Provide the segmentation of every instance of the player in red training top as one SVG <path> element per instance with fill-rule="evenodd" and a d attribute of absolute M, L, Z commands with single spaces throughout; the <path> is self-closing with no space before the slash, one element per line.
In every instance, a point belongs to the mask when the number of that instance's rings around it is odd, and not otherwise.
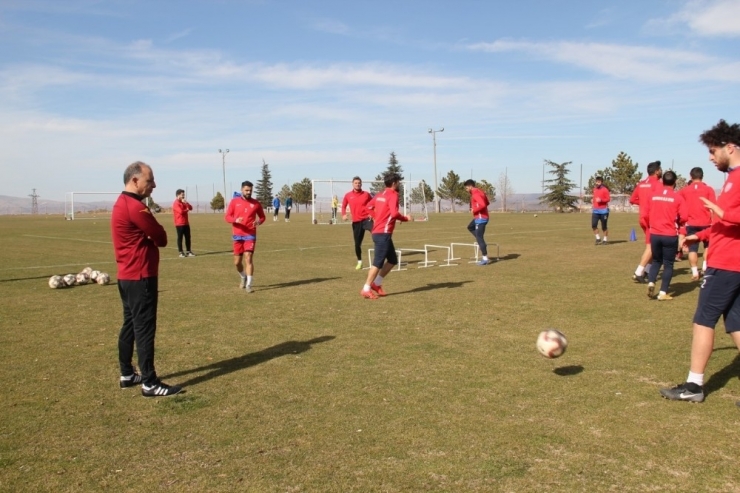
<path fill-rule="evenodd" d="M 365 231 L 372 229 L 372 222 L 369 217 L 369 213 L 367 205 L 373 197 L 367 192 L 362 190 L 362 181 L 359 176 L 355 176 L 352 181 L 353 189 L 345 194 L 341 206 L 342 218 L 343 222 L 347 220 L 347 207 L 349 207 L 352 220 L 352 226 L 356 258 L 357 258 L 356 270 L 362 269 L 362 242 L 364 238 Z"/>
<path fill-rule="evenodd" d="M 121 376 L 119 382 L 120 388 L 128 388 L 140 384 L 142 393 L 145 397 L 161 397 L 178 394 L 181 390 L 181 386 L 170 386 L 160 381 L 156 373 L 154 362 L 158 298 L 158 284 L 159 248 L 167 246 L 167 233 L 156 220 L 147 206 L 141 202 L 149 197 L 156 186 L 152 169 L 147 164 L 137 161 L 126 168 L 123 179 L 125 188 L 114 205 L 111 216 L 111 230 L 116 262 L 118 266 L 117 281 L 119 294 L 123 305 L 123 322 L 118 339 L 118 353 Z M 131 362 L 135 346 L 141 374 L 137 374 Z"/>
<path fill-rule="evenodd" d="M 398 262 L 396 250 L 392 240 L 392 235 L 397 220 L 405 222 L 410 220 L 410 216 L 404 216 L 399 211 L 399 200 L 397 191 L 399 187 L 400 177 L 397 173 L 387 173 L 384 177 L 385 190 L 375 195 L 368 205 L 368 209 L 372 209 L 374 213 L 374 223 L 372 231 L 372 236 L 375 248 L 373 263 L 369 271 L 366 282 L 361 293 L 364 298 L 375 299 L 379 296 L 385 296 L 386 294 L 382 287 L 383 280 Z"/>
<path fill-rule="evenodd" d="M 653 191 L 661 185 L 662 170 L 660 160 L 647 164 L 647 177 L 640 181 L 635 188 L 630 198 L 630 204 L 639 206 L 639 223 L 645 234 L 645 249 L 633 276 L 634 282 L 645 282 L 651 267 L 652 254 L 651 250 L 650 231 L 646 209 L 646 205 L 652 196 Z"/>
<path fill-rule="evenodd" d="M 595 245 L 606 245 L 608 241 L 608 223 L 610 195 L 609 189 L 603 183 L 603 177 L 596 175 L 595 182 L 595 186 L 592 193 L 593 197 L 592 202 L 592 218 L 591 223 L 593 232 L 595 236 Z M 600 237 L 598 227 L 600 221 L 603 234 L 603 241 Z"/>
<path fill-rule="evenodd" d="M 245 289 L 248 294 L 253 292 L 253 282 L 254 270 L 253 257 L 256 241 L 256 227 L 265 222 L 265 215 L 261 204 L 252 197 L 253 184 L 248 180 L 241 183 L 241 196 L 233 198 L 229 204 L 225 217 L 226 222 L 232 224 L 234 263 L 237 271 L 241 278 L 239 287 Z M 246 264 L 246 269 L 243 263 L 243 257 Z"/>
<path fill-rule="evenodd" d="M 711 210 L 706 207 L 702 199 L 706 199 L 713 203 L 716 202 L 716 195 L 714 189 L 703 182 L 703 170 L 699 167 L 695 167 L 690 172 L 691 182 L 679 192 L 687 203 L 688 211 L 688 218 L 686 228 L 686 235 L 693 235 L 710 227 L 712 223 L 712 215 Z M 699 241 L 688 244 L 689 252 L 689 261 L 692 273 L 692 280 L 699 280 L 698 261 L 698 255 Z M 704 240 L 704 259 L 702 271 L 706 271 L 706 261 L 708 242 Z"/>
<path fill-rule="evenodd" d="M 490 203 L 485 193 L 481 190 L 475 187 L 475 181 L 471 179 L 464 181 L 465 190 L 470 193 L 470 208 L 473 215 L 473 220 L 469 223 L 467 228 L 475 238 L 482 255 L 482 259 L 476 265 L 483 266 L 490 264 L 487 254 L 487 245 L 484 238 L 486 227 L 489 221 L 488 207 Z"/>
<path fill-rule="evenodd" d="M 703 390 L 705 369 L 714 349 L 715 327 L 720 317 L 724 318 L 725 330 L 731 337 L 740 351 L 740 124 L 730 125 L 721 119 L 713 128 L 701 134 L 700 141 L 709 148 L 710 159 L 718 170 L 726 174 L 726 179 L 716 203 L 701 199 L 714 215 L 714 221 L 711 227 L 693 235 L 688 235 L 685 241 L 689 243 L 709 239 L 711 246 L 707 253 L 707 269 L 701 284 L 697 307 L 693 320 L 693 338 L 691 348 L 690 370 L 686 382 L 675 387 L 660 389 L 661 395 L 668 399 L 695 402 L 702 402 L 705 397 Z"/>
<path fill-rule="evenodd" d="M 664 269 L 661 286 L 657 299 L 661 301 L 673 299 L 667 293 L 673 274 L 673 267 L 678 247 L 678 235 L 677 226 L 682 226 L 687 221 L 687 206 L 682 196 L 674 190 L 677 176 L 673 171 L 669 170 L 662 175 L 662 186 L 654 192 L 650 200 L 646 205 L 649 219 L 652 257 L 652 267 L 649 273 L 648 298 L 654 298 L 655 282 L 662 263 Z"/>
<path fill-rule="evenodd" d="M 191 252 L 191 232 L 189 223 L 188 212 L 192 210 L 192 205 L 187 202 L 184 190 L 178 189 L 176 192 L 176 199 L 173 204 L 173 216 L 177 234 L 177 245 L 180 258 L 196 256 Z M 183 250 L 183 237 L 185 240 L 185 250 Z"/>

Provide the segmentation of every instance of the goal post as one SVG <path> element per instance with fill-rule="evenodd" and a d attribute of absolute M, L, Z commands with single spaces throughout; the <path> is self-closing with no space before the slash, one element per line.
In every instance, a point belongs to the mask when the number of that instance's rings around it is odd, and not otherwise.
<path fill-rule="evenodd" d="M 109 212 L 112 211 L 112 207 L 117 197 L 122 192 L 65 192 L 65 211 L 64 215 L 65 219 L 70 220 L 80 219 L 76 216 L 80 213 Z M 94 198 L 97 196 L 99 200 L 92 202 L 87 201 L 83 202 L 80 200 L 85 199 Z"/>
<path fill-rule="evenodd" d="M 317 180 L 311 180 L 312 187 L 311 196 L 312 224 L 351 224 L 351 215 L 347 210 L 348 221 L 342 221 L 343 212 L 341 209 L 342 201 L 346 193 L 352 190 L 352 180 Z M 401 213 L 405 215 L 411 215 L 415 221 L 428 221 L 428 202 L 430 198 L 426 197 L 424 180 L 405 180 L 400 182 L 401 186 L 399 192 L 399 208 Z M 373 194 L 372 190 L 382 190 L 386 187 L 382 181 L 363 181 L 363 189 Z"/>

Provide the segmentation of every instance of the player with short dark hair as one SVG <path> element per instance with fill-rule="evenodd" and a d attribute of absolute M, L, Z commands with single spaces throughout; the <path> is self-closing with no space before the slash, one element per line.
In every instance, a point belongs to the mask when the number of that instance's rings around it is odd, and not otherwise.
<path fill-rule="evenodd" d="M 484 238 L 486 227 L 489 221 L 488 207 L 490 203 L 486 194 L 475 186 L 475 181 L 471 179 L 464 181 L 465 190 L 470 194 L 470 208 L 473 218 L 467 228 L 475 238 L 481 252 L 482 258 L 476 265 L 483 266 L 490 264 L 487 254 L 487 245 Z"/>
<path fill-rule="evenodd" d="M 683 197 L 687 204 L 688 210 L 688 218 L 686 228 L 686 235 L 693 235 L 710 227 L 712 223 L 712 215 L 711 210 L 707 209 L 702 199 L 708 200 L 711 202 L 716 202 L 716 195 L 714 189 L 703 182 L 703 170 L 699 167 L 695 167 L 690 172 L 691 182 L 679 192 Z M 691 243 L 688 247 L 689 252 L 688 256 L 692 274 L 692 280 L 699 280 L 698 259 L 699 242 L 704 244 L 704 259 L 702 271 L 706 271 L 706 263 L 707 249 L 709 245 L 708 241 L 701 242 L 697 241 Z"/>
<path fill-rule="evenodd" d="M 705 397 L 703 390 L 704 372 L 714 349 L 715 327 L 720 317 L 724 318 L 725 330 L 740 351 L 740 124 L 730 125 L 722 119 L 718 124 L 701 134 L 700 140 L 709 150 L 710 160 L 720 172 L 726 173 L 726 179 L 716 204 L 705 198 L 701 200 L 716 218 L 710 228 L 686 237 L 687 243 L 709 240 L 711 245 L 707 253 L 707 269 L 701 285 L 697 307 L 693 320 L 693 332 L 689 375 L 684 383 L 672 388 L 662 388 L 660 394 L 667 399 L 695 402 L 702 402 Z"/>
<path fill-rule="evenodd" d="M 645 247 L 639 263 L 633 275 L 633 281 L 644 283 L 649 273 L 651 266 L 652 255 L 650 237 L 649 219 L 647 213 L 646 205 L 650 200 L 655 189 L 661 186 L 662 169 L 660 161 L 655 161 L 647 164 L 647 176 L 638 182 L 630 198 L 630 204 L 639 206 L 639 224 L 645 234 Z"/>
<path fill-rule="evenodd" d="M 180 258 L 196 256 L 191 250 L 191 232 L 189 223 L 188 212 L 192 210 L 192 205 L 186 199 L 184 190 L 178 189 L 176 192 L 176 199 L 173 204 L 173 218 L 177 233 L 177 245 Z M 185 240 L 185 250 L 183 250 L 183 237 Z"/>
<path fill-rule="evenodd" d="M 386 294 L 382 287 L 383 280 L 398 263 L 396 250 L 392 240 L 392 234 L 394 230 L 396 221 L 410 221 L 410 216 L 404 216 L 399 211 L 399 202 L 398 191 L 400 180 L 400 175 L 396 173 L 387 173 L 384 177 L 385 190 L 375 195 L 367 205 L 368 209 L 373 209 L 374 222 L 372 236 L 375 248 L 374 253 L 374 259 L 361 293 L 365 299 L 375 299 Z"/>
<path fill-rule="evenodd" d="M 256 227 L 265 222 L 265 214 L 260 202 L 252 198 L 253 184 L 249 180 L 241 183 L 241 196 L 233 198 L 229 204 L 225 217 L 226 222 L 232 224 L 232 231 L 234 262 L 235 267 L 241 278 L 239 287 L 249 293 L 253 293 L 253 285 L 254 267 L 253 258 L 256 242 Z M 242 260 L 246 263 L 246 269 Z"/>
<path fill-rule="evenodd" d="M 591 224 L 593 232 L 595 236 L 595 245 L 606 245 L 608 241 L 608 225 L 610 194 L 609 190 L 603 183 L 603 176 L 595 176 L 595 186 L 592 192 L 592 213 Z M 603 234 L 603 241 L 600 237 L 598 227 L 600 222 Z"/>
<path fill-rule="evenodd" d="M 362 181 L 359 176 L 355 176 L 352 181 L 353 188 L 344 195 L 341 206 L 342 218 L 343 222 L 347 220 L 347 210 L 348 206 L 351 216 L 355 251 L 357 262 L 355 269 L 359 271 L 362 267 L 362 242 L 364 238 L 365 230 L 372 230 L 372 221 L 366 205 L 373 199 L 367 191 L 362 190 Z"/>

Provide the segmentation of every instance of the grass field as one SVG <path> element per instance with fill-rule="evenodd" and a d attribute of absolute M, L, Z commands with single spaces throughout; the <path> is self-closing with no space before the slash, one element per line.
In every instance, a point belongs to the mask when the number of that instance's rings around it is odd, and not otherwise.
<path fill-rule="evenodd" d="M 594 247 L 588 214 L 493 214 L 486 238 L 500 244 L 501 261 L 483 268 L 464 262 L 455 267 L 416 269 L 414 254 L 408 270 L 391 274 L 384 284 L 388 297 L 370 302 L 358 296 L 367 271 L 356 271 L 349 226 L 313 226 L 304 212 L 288 224 L 269 220 L 259 230 L 254 294 L 240 292 L 232 262 L 229 227 L 218 214 L 192 216 L 194 258 L 177 259 L 171 215 L 158 216 L 170 234 L 170 245 L 162 251 L 156 365 L 165 383 L 185 385 L 185 394 L 165 399 L 143 399 L 138 389 L 118 389 L 117 337 L 122 311 L 115 284 L 50 290 L 46 280 L 53 274 L 76 273 L 87 265 L 116 274 L 107 218 L 65 221 L 58 217 L 0 217 L 1 242 L 0 271 L 0 360 L 5 396 L 0 402 L 0 491 L 347 492 L 740 491 L 740 474 L 736 466 L 740 418 L 740 359 L 722 325 L 707 373 L 707 402 L 698 405 L 661 400 L 657 388 L 685 380 L 698 283 L 691 283 L 687 262 L 678 263 L 670 302 L 648 301 L 645 287 L 630 280 L 644 245 L 627 241 L 637 216 L 613 214 L 610 219 L 612 245 Z M 420 248 L 426 243 L 472 242 L 465 214 L 443 214 L 425 223 L 400 224 L 394 237 L 397 248 Z M 562 358 L 547 361 L 533 347 L 539 330 L 555 327 L 567 334 L 571 346 Z"/>

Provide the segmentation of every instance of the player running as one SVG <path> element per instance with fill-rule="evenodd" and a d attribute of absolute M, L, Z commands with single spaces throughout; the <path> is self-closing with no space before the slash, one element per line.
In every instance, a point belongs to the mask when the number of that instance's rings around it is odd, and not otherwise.
<path fill-rule="evenodd" d="M 714 189 L 703 182 L 703 170 L 699 167 L 695 167 L 690 172 L 691 182 L 679 192 L 686 202 L 688 209 L 688 218 L 686 228 L 686 236 L 694 235 L 710 227 L 712 223 L 712 211 L 705 206 L 704 199 L 716 204 L 716 195 Z M 689 252 L 688 256 L 692 274 L 692 280 L 699 281 L 698 258 L 699 240 L 688 245 Z M 702 271 L 706 271 L 706 259 L 707 255 L 708 241 L 704 241 L 704 259 Z"/>
<path fill-rule="evenodd" d="M 256 241 L 256 227 L 265 222 L 265 215 L 261 204 L 251 197 L 253 188 L 253 184 L 249 181 L 243 181 L 241 189 L 241 196 L 233 198 L 229 204 L 225 217 L 226 222 L 232 224 L 234 264 L 241 278 L 239 287 L 249 293 L 253 292 L 253 282 L 254 270 L 253 257 Z M 246 262 L 246 270 L 244 264 Z"/>
<path fill-rule="evenodd" d="M 633 276 L 633 280 L 636 282 L 644 283 L 649 273 L 652 257 L 649 222 L 646 205 L 649 201 L 655 189 L 661 186 L 662 170 L 660 160 L 647 164 L 647 177 L 640 181 L 637 185 L 630 199 L 630 204 L 639 206 L 639 223 L 645 234 L 645 249 Z"/>
<path fill-rule="evenodd" d="M 489 221 L 488 207 L 490 203 L 485 193 L 481 190 L 475 187 L 475 181 L 471 179 L 464 181 L 465 190 L 470 194 L 470 208 L 473 215 L 473 219 L 469 224 L 467 228 L 475 238 L 482 254 L 482 259 L 476 265 L 483 266 L 490 264 L 487 254 L 487 245 L 484 239 L 485 231 L 487 225 Z"/>
<path fill-rule="evenodd" d="M 372 224 L 367 207 L 372 198 L 368 192 L 362 190 L 362 181 L 359 176 L 355 176 L 352 181 L 353 189 L 345 194 L 341 207 L 343 221 L 347 221 L 347 207 L 349 207 L 352 220 L 352 228 L 354 240 L 355 251 L 357 262 L 355 269 L 359 271 L 362 267 L 362 243 L 366 229 L 368 230 L 372 229 Z"/>

